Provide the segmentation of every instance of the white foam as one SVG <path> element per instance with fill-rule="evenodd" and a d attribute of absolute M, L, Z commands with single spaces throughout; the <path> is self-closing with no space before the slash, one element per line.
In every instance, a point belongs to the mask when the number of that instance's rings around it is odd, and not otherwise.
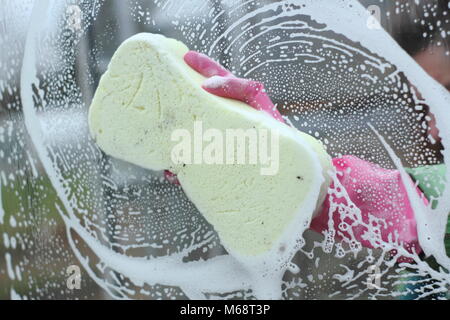
<path fill-rule="evenodd" d="M 15 278 L 15 275 L 13 270 L 12 261 L 12 257 L 10 253 L 8 251 L 6 254 L 5 252 L 6 268 L 8 277 L 12 280 L 16 279 Z"/>
<path fill-rule="evenodd" d="M 4 220 L 5 213 L 3 205 L 2 196 L 2 182 L 0 178 L 0 224 L 3 224 Z"/>

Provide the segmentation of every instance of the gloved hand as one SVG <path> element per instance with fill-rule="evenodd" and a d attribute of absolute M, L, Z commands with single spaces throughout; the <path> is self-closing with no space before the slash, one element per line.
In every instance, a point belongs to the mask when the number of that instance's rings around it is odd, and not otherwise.
<path fill-rule="evenodd" d="M 404 185 L 397 170 L 387 170 L 353 156 L 345 156 L 341 158 L 333 159 L 333 164 L 336 169 L 338 180 L 345 189 L 351 202 L 361 211 L 360 218 L 350 212 L 342 211 L 342 206 L 349 205 L 344 197 L 338 197 L 334 192 L 329 192 L 318 215 L 313 219 L 310 228 L 320 233 L 325 233 L 329 228 L 329 215 L 332 215 L 336 237 L 350 239 L 354 238 L 366 247 L 373 247 L 367 237 L 367 232 L 371 225 L 380 224 L 380 238 L 384 241 L 388 241 L 390 234 L 394 237 L 390 240 L 398 240 L 410 253 L 414 249 L 418 254 L 421 250 L 418 241 L 416 222 Z M 185 62 L 192 68 L 207 78 L 201 87 L 212 94 L 241 101 L 258 110 L 264 111 L 281 122 L 286 123 L 266 93 L 263 85 L 259 82 L 235 77 L 232 73 L 205 55 L 194 51 L 189 51 L 184 57 Z M 175 175 L 166 170 L 166 178 L 173 183 L 178 183 Z M 417 190 L 427 205 L 427 201 L 418 188 Z M 335 184 L 331 184 L 330 190 L 334 190 Z"/>
<path fill-rule="evenodd" d="M 357 207 L 352 210 L 360 210 L 360 216 L 351 210 L 346 210 L 350 204 L 340 192 L 329 192 L 323 204 L 321 212 L 317 217 L 313 219 L 310 228 L 321 233 L 326 233 L 329 228 L 330 214 L 332 215 L 332 221 L 337 238 L 355 239 L 363 246 L 369 248 L 378 247 L 381 241 L 385 242 L 394 241 L 400 243 L 409 252 L 421 253 L 421 249 L 418 242 L 417 225 L 411 205 L 399 171 L 385 169 L 376 165 L 353 156 L 345 156 L 331 160 L 337 172 L 337 178 L 351 201 Z M 417 187 L 417 192 L 423 199 L 424 203 L 428 206 L 428 201 Z M 333 181 L 329 190 L 333 191 L 340 186 L 335 186 Z M 368 236 L 372 239 L 374 245 L 370 242 Z M 397 261 L 407 261 L 402 258 Z M 411 179 L 410 184 L 414 184 Z"/>
<path fill-rule="evenodd" d="M 192 68 L 204 76 L 208 78 L 202 85 L 203 89 L 215 95 L 241 101 L 248 104 L 255 109 L 266 112 L 274 118 L 284 123 L 284 120 L 266 93 L 263 84 L 259 82 L 235 77 L 231 72 L 222 67 L 222 66 L 205 55 L 194 51 L 189 51 L 184 57 L 185 62 Z"/>

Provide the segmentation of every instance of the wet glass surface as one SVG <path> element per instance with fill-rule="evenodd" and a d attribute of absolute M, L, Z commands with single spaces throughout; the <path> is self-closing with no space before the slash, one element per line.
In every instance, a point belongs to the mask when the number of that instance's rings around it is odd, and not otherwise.
<path fill-rule="evenodd" d="M 166 181 L 162 173 L 144 169 L 108 156 L 99 149 L 89 134 L 87 119 L 89 106 L 101 75 L 105 72 L 112 55 L 122 41 L 138 32 L 160 33 L 184 42 L 190 48 L 211 56 L 239 76 L 263 82 L 274 103 L 293 126 L 319 139 L 333 158 L 352 155 L 389 169 L 398 169 L 397 157 L 403 168 L 426 168 L 423 185 L 432 184 L 434 209 L 428 207 L 421 238 L 440 243 L 428 258 L 421 254 L 411 254 L 409 262 L 397 263 L 392 248 L 400 257 L 407 254 L 394 239 L 375 249 L 364 248 L 357 240 L 330 239 L 330 234 L 319 234 L 309 230 L 304 233 L 304 246 L 298 251 L 280 284 L 286 299 L 377 299 L 448 298 L 450 262 L 443 243 L 448 240 L 445 227 L 450 206 L 446 168 L 450 135 L 448 82 L 449 66 L 450 2 L 421 0 L 389 5 L 382 1 L 197 1 L 40 1 L 25 1 L 8 1 L 0 10 L 0 41 L 2 48 L 0 70 L 0 298 L 44 299 L 61 298 L 101 299 L 106 298 L 172 299 L 189 298 L 254 298 L 251 288 L 229 291 L 193 286 L 204 267 L 211 271 L 204 276 L 226 282 L 236 276 L 223 270 L 220 258 L 227 255 L 214 229 L 188 199 L 181 188 Z M 358 214 L 349 202 L 339 208 L 342 215 Z M 173 276 L 185 265 L 193 269 L 183 278 Z M 70 277 L 80 272 L 80 289 L 74 288 Z M 376 278 L 380 287 L 367 285 Z M 367 232 L 375 240 L 377 230 Z M 375 222 L 375 229 L 382 228 L 382 222 Z M 377 24 L 378 17 L 387 33 Z"/>

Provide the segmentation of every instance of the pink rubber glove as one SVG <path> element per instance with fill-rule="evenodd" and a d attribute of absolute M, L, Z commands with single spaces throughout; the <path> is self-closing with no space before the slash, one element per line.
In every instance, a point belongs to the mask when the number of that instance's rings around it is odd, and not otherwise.
<path fill-rule="evenodd" d="M 326 233 L 329 228 L 330 205 L 333 209 L 331 213 L 333 218 L 334 229 L 338 238 L 352 239 L 351 235 L 365 247 L 370 248 L 379 247 L 381 241 L 373 241 L 374 245 L 367 239 L 369 228 L 377 229 L 375 238 L 384 242 L 395 241 L 401 244 L 409 252 L 421 253 L 421 249 L 418 242 L 417 226 L 412 208 L 404 185 L 398 170 L 388 170 L 353 156 L 345 156 L 331 160 L 337 172 L 337 178 L 350 199 L 360 212 L 360 218 L 352 212 L 344 209 L 350 205 L 344 195 L 339 192 L 330 192 L 325 200 L 320 214 L 312 220 L 310 228 L 320 233 Z M 423 198 L 424 204 L 428 204 L 427 200 L 420 190 L 416 187 L 417 193 Z M 330 190 L 335 190 L 335 184 L 331 183 Z M 407 261 L 399 258 L 399 262 Z M 415 185 L 411 179 L 410 184 Z"/>
<path fill-rule="evenodd" d="M 389 241 L 389 233 L 410 252 L 414 249 L 418 254 L 421 250 L 419 245 L 415 218 L 404 185 L 397 170 L 387 170 L 352 156 L 345 156 L 338 159 L 333 159 L 333 164 L 338 173 L 338 178 L 351 200 L 361 212 L 362 221 L 351 215 L 343 213 L 338 204 L 346 205 L 346 200 L 342 198 L 337 198 L 333 193 L 329 193 L 325 200 L 320 214 L 313 219 L 310 228 L 320 233 L 325 233 L 329 228 L 329 216 L 330 204 L 333 203 L 333 210 L 332 214 L 336 236 L 340 238 L 351 239 L 351 235 L 365 247 L 373 247 L 365 237 L 370 224 L 380 223 L 380 234 L 382 241 Z M 203 54 L 190 50 L 184 57 L 185 62 L 192 68 L 207 78 L 202 86 L 206 91 L 219 96 L 238 100 L 246 103 L 254 108 L 265 112 L 281 122 L 286 123 L 266 93 L 262 84 L 255 81 L 238 78 L 219 64 Z M 166 178 L 173 183 L 179 183 L 173 173 L 166 171 Z M 427 205 L 427 201 L 418 188 L 417 190 Z M 334 184 L 331 184 L 330 190 L 334 190 Z"/>
<path fill-rule="evenodd" d="M 222 67 L 222 66 L 205 55 L 194 51 L 190 51 L 184 55 L 185 62 L 192 68 L 207 78 L 202 85 L 203 89 L 215 95 L 227 98 L 238 100 L 248 104 L 255 109 L 266 112 L 274 118 L 284 123 L 284 120 L 266 93 L 263 84 L 259 82 L 235 77 L 231 72 Z"/>

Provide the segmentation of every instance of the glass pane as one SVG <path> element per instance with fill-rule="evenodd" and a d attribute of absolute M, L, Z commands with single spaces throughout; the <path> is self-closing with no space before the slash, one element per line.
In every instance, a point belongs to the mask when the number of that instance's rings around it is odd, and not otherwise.
<path fill-rule="evenodd" d="M 114 52 L 124 40 L 139 32 L 159 33 L 183 42 L 192 50 L 202 52 L 219 62 L 237 76 L 263 82 L 269 96 L 289 124 L 321 141 L 332 159 L 352 156 L 396 173 L 381 188 L 366 176 L 354 176 L 355 196 L 361 200 L 354 203 L 338 172 L 331 173 L 333 182 L 328 191 L 330 198 L 322 232 L 306 229 L 296 254 L 284 268 L 277 283 L 283 299 L 445 299 L 449 297 L 450 274 L 448 214 L 450 210 L 448 159 L 450 138 L 450 94 L 450 2 L 437 0 L 393 1 L 363 0 L 359 1 L 299 0 L 284 1 L 230 0 L 155 0 L 61 1 L 5 0 L 0 9 L 0 167 L 0 299 L 106 299 L 261 298 L 257 288 L 273 285 L 263 279 L 258 285 L 247 281 L 250 274 L 258 274 L 258 270 L 247 270 L 226 252 L 216 231 L 188 198 L 181 187 L 166 180 L 162 171 L 152 171 L 109 156 L 98 147 L 88 131 L 88 111 L 101 76 L 105 73 Z M 400 185 L 404 185 L 414 214 L 411 229 L 417 227 L 420 247 L 408 248 L 394 231 L 382 238 L 392 223 L 402 224 Z M 428 198 L 428 202 L 418 196 L 422 191 Z M 415 191 L 410 176 L 421 191 Z"/>

